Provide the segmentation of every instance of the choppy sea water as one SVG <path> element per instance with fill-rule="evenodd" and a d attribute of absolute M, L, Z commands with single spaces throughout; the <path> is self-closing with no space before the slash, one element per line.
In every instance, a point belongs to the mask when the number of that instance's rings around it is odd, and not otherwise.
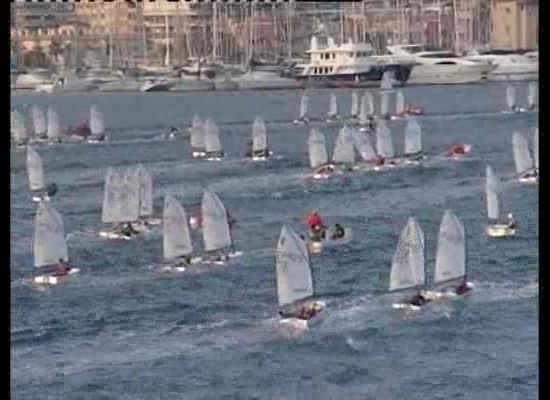
<path fill-rule="evenodd" d="M 420 119 L 425 151 L 435 157 L 454 143 L 472 143 L 474 153 L 468 161 L 450 162 L 433 157 L 425 166 L 399 169 L 377 174 L 357 173 L 326 183 L 308 183 L 307 135 L 310 128 L 289 124 L 297 115 L 299 92 L 291 91 L 254 93 L 19 95 L 12 98 L 12 108 L 28 112 L 29 105 L 53 105 L 64 124 L 76 124 L 86 117 L 91 103 L 103 110 L 112 138 L 111 144 L 38 146 L 48 180 L 57 182 L 60 190 L 51 203 L 63 214 L 72 262 L 81 268 L 81 274 L 65 284 L 41 292 L 20 283 L 34 269 L 31 249 L 35 208 L 27 189 L 24 150 L 11 151 L 11 387 L 13 399 L 476 399 L 536 399 L 538 388 L 538 188 L 506 180 L 514 174 L 511 143 L 513 130 L 525 131 L 531 138 L 539 113 L 503 114 L 505 91 L 503 84 L 405 88 L 406 101 L 423 106 L 428 114 Z M 118 244 L 98 239 L 104 178 L 107 167 L 130 165 L 142 162 L 154 176 L 156 212 L 160 216 L 164 195 L 171 192 L 190 211 L 199 204 L 203 188 L 214 190 L 238 220 L 234 232 L 236 247 L 245 254 L 226 267 L 201 267 L 177 276 L 161 275 L 147 268 L 161 260 L 162 243 L 159 229 L 144 238 Z M 477 289 L 469 299 L 448 305 L 430 306 L 408 318 L 391 308 L 392 296 L 387 294 L 391 259 L 401 230 L 409 216 L 415 216 L 425 232 L 429 281 L 433 270 L 437 233 L 443 212 L 450 207 L 466 225 L 469 271 Z M 330 249 L 312 259 L 318 295 L 329 302 L 325 315 L 306 335 L 290 338 L 277 328 L 274 248 L 283 223 L 303 231 L 299 221 L 312 208 L 318 208 L 326 221 L 353 227 L 354 239 L 348 246 Z M 155 139 L 171 125 L 188 126 L 194 113 L 215 118 L 220 128 L 228 159 L 218 163 L 192 160 L 186 140 L 166 141 Z M 488 162 L 505 181 L 500 208 L 514 213 L 520 227 L 515 239 L 489 241 L 485 235 L 484 170 Z M 279 158 L 262 164 L 243 161 L 244 147 L 256 114 L 266 119 L 270 147 Z M 311 93 L 310 113 L 323 118 L 328 110 L 328 90 Z M 391 121 L 396 149 L 402 151 L 404 122 Z M 340 125 L 319 124 L 331 146 Z M 343 113 L 350 109 L 350 90 L 337 91 Z M 525 101 L 525 84 L 519 84 L 518 99 Z M 200 236 L 194 232 L 196 247 L 202 248 Z"/>

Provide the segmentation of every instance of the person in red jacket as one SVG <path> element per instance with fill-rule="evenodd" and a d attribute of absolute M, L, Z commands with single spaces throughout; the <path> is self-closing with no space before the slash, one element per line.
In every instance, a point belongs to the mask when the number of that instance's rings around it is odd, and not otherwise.
<path fill-rule="evenodd" d="M 310 236 L 312 240 L 321 241 L 325 228 L 323 221 L 319 213 L 315 210 L 307 215 L 306 219 L 306 223 L 310 230 Z"/>

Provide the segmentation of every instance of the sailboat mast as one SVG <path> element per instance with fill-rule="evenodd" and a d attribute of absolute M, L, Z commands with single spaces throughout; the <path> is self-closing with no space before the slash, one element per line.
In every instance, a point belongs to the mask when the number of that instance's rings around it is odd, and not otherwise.
<path fill-rule="evenodd" d="M 287 8 L 287 19 L 288 41 L 288 61 L 290 62 L 292 59 L 292 43 L 293 37 L 292 39 L 293 34 L 292 27 L 293 25 L 292 21 L 293 9 L 292 0 L 289 0 Z"/>
<path fill-rule="evenodd" d="M 168 14 L 164 14 L 165 30 L 165 41 L 166 45 L 165 58 L 165 65 L 166 67 L 170 66 L 171 60 L 170 61 L 171 56 L 170 51 L 170 38 L 169 29 Z"/>
<path fill-rule="evenodd" d="M 213 22 L 212 29 L 212 62 L 215 62 L 217 55 L 217 45 L 218 45 L 217 41 L 218 37 L 217 20 L 217 3 L 213 1 L 212 6 L 212 20 L 213 18 L 212 24 Z"/>
<path fill-rule="evenodd" d="M 109 30 L 109 67 L 112 71 L 114 67 L 113 48 L 113 37 L 112 32 L 113 31 Z"/>

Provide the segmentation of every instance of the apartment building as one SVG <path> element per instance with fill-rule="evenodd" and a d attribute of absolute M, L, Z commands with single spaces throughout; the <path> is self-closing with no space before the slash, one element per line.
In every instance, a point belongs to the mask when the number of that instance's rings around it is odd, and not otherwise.
<path fill-rule="evenodd" d="M 538 10 L 539 4 L 538 0 L 492 0 L 491 15 L 491 47 L 502 49 L 527 49 L 538 48 Z"/>

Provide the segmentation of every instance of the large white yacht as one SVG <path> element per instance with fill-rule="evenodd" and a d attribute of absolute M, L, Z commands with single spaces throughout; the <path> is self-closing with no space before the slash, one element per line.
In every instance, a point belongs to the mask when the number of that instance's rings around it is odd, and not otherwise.
<path fill-rule="evenodd" d="M 332 38 L 327 36 L 326 45 L 319 45 L 317 36 L 312 36 L 310 49 L 306 52 L 310 57 L 310 63 L 297 66 L 301 71 L 296 75 L 296 79 L 316 83 L 324 82 L 328 86 L 335 86 L 358 85 L 368 82 L 372 83 L 381 81 L 385 71 L 393 72 L 393 77 L 397 84 L 403 84 L 407 82 L 413 66 L 411 62 L 395 63 L 388 59 L 379 59 L 374 57 L 374 48 L 369 44 L 348 42 L 337 46 Z"/>
<path fill-rule="evenodd" d="M 488 62 L 469 60 L 459 56 L 450 51 L 444 50 L 429 50 L 424 46 L 420 44 L 409 44 L 405 45 L 394 45 L 386 47 L 387 51 L 392 55 L 400 59 L 409 60 L 416 63 L 408 83 L 427 84 L 449 84 L 474 83 L 488 78 L 490 72 L 496 68 Z"/>
<path fill-rule="evenodd" d="M 495 66 L 489 77 L 492 80 L 537 80 L 539 67 L 538 62 L 538 51 L 533 51 L 521 54 L 513 50 L 473 50 L 466 56 L 470 60 L 488 62 Z"/>

